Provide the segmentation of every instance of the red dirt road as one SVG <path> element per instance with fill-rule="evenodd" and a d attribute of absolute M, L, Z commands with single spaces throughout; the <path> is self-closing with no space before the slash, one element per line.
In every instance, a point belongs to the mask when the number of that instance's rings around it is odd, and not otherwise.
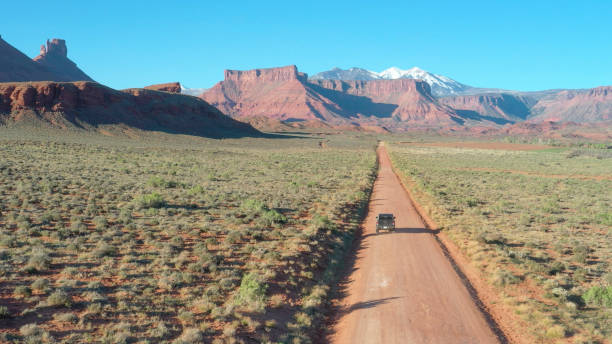
<path fill-rule="evenodd" d="M 340 302 L 341 309 L 329 339 L 334 343 L 348 344 L 355 343 L 500 343 L 497 337 L 438 243 L 432 231 L 426 229 L 398 178 L 393 171 L 386 151 L 382 146 L 378 151 L 380 166 L 369 207 L 369 212 L 364 225 L 362 239 L 353 270 L 349 277 L 344 297 Z M 378 213 L 393 213 L 396 217 L 396 232 L 375 234 L 375 218 Z"/>

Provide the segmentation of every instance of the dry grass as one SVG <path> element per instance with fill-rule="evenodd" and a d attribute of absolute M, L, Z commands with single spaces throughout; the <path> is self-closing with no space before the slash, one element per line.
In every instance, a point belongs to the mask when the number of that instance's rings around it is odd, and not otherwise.
<path fill-rule="evenodd" d="M 327 141 L 326 148 L 319 148 L 319 138 L 215 140 L 168 136 L 146 141 L 73 135 L 26 138 L 28 133 L 13 133 L 2 138 L 0 151 L 0 342 L 94 342 L 115 343 L 140 341 L 149 342 L 221 343 L 311 341 L 327 302 L 329 286 L 334 280 L 334 272 L 357 225 L 359 212 L 372 186 L 375 164 L 374 140 L 367 137 L 339 137 Z"/>

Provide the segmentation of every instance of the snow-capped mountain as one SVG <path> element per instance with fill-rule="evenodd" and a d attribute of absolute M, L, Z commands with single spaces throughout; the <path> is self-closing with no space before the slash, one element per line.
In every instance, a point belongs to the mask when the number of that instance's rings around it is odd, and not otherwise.
<path fill-rule="evenodd" d="M 199 96 L 203 93 L 209 89 L 205 88 L 189 88 L 183 87 L 181 84 L 181 93 L 184 94 L 194 96 Z"/>
<path fill-rule="evenodd" d="M 345 70 L 336 67 L 329 71 L 322 72 L 314 75 L 310 78 L 315 80 L 320 79 L 357 80 L 395 79 L 403 78 L 416 79 L 420 79 L 426 82 L 430 85 L 433 94 L 437 96 L 443 96 L 459 94 L 471 88 L 471 87 L 458 82 L 445 76 L 430 73 L 417 67 L 412 68 L 407 70 L 403 70 L 396 67 L 392 67 L 380 72 L 375 72 L 360 68 L 355 67 Z"/>
<path fill-rule="evenodd" d="M 365 69 L 355 67 L 348 69 L 344 70 L 340 68 L 336 67 L 328 71 L 321 72 L 317 74 L 310 77 L 310 79 L 317 80 L 323 79 L 332 80 L 369 80 L 380 79 L 379 74 L 375 72 L 369 71 Z"/>

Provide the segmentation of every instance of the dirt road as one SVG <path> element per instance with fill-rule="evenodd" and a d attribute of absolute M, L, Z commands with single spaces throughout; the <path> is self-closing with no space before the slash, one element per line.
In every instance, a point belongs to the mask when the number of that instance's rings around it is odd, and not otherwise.
<path fill-rule="evenodd" d="M 411 203 L 399 180 L 392 170 L 390 160 L 384 148 L 378 148 L 380 168 L 374 188 L 354 269 L 350 275 L 341 305 L 342 309 L 330 336 L 332 343 L 499 343 L 500 341 L 493 332 L 465 286 L 444 254 L 431 231 L 427 230 Z M 378 213 L 392 213 L 396 215 L 396 233 L 375 234 L 375 218 Z"/>

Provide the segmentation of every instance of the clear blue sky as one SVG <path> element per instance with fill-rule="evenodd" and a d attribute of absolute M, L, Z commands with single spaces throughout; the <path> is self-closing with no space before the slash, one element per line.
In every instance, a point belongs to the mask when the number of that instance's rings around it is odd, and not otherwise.
<path fill-rule="evenodd" d="M 525 90 L 560 88 L 585 88 L 612 84 L 612 0 L 559 1 L 400 1 L 394 2 L 378 1 L 151 1 L 8 1 L 2 5 L 1 37 L 31 57 L 36 56 L 42 43 L 48 38 L 67 39 L 69 57 L 95 80 L 115 88 L 137 87 L 159 82 L 178 81 L 189 87 L 209 87 L 223 78 L 223 69 L 248 69 L 296 64 L 300 70 L 312 74 L 337 66 L 344 68 L 356 66 L 378 71 L 394 65 L 406 69 L 415 66 L 475 86 Z"/>

